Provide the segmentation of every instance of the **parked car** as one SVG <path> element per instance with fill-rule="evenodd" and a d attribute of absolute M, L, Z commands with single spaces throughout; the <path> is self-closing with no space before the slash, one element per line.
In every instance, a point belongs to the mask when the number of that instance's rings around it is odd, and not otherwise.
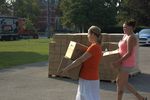
<path fill-rule="evenodd" d="M 143 45 L 150 45 L 150 28 L 146 29 L 143 29 L 137 33 L 139 38 L 139 43 Z"/>

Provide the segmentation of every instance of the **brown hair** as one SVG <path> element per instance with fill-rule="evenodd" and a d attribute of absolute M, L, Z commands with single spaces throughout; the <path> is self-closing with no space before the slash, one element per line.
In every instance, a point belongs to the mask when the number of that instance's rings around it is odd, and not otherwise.
<path fill-rule="evenodd" d="M 125 21 L 124 24 L 127 24 L 125 25 L 133 27 L 134 30 L 136 26 L 136 21 L 134 20 L 127 20 L 129 21 Z"/>
<path fill-rule="evenodd" d="M 100 45 L 102 41 L 102 37 L 101 30 L 99 27 L 95 26 L 91 26 L 88 30 L 88 31 L 90 34 L 94 34 L 97 38 L 97 41 Z"/>

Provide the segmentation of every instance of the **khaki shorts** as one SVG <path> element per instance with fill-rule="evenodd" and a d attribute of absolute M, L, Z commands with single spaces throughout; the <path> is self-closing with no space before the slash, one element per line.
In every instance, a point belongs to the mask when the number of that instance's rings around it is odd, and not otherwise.
<path fill-rule="evenodd" d="M 136 68 L 134 67 L 127 67 L 123 66 L 120 68 L 120 72 L 124 72 L 129 73 L 134 72 Z"/>

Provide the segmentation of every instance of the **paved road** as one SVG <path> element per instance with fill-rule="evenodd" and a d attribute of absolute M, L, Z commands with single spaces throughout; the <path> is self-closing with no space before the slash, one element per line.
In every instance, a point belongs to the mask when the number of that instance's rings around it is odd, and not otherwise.
<path fill-rule="evenodd" d="M 0 70 L 0 100 L 74 100 L 76 92 L 77 86 L 77 81 L 73 81 L 69 79 L 49 78 L 47 77 L 48 69 L 48 62 L 41 62 L 39 63 L 30 64 L 14 67 L 16 68 L 12 68 Z M 136 88 L 141 94 L 148 97 L 148 100 L 150 100 L 150 56 L 149 51 L 150 53 L 150 47 L 140 47 L 139 53 L 140 61 L 139 65 L 141 70 L 142 74 L 139 74 L 134 77 L 130 78 L 129 80 Z M 116 92 L 116 87 L 114 83 L 104 82 L 100 82 L 101 88 L 101 100 L 116 100 Z M 127 92 L 126 92 L 123 100 L 137 100 L 133 95 Z"/>

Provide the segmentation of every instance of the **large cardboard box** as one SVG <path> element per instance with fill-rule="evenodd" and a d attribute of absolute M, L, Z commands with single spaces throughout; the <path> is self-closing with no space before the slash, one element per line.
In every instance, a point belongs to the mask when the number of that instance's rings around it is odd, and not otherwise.
<path fill-rule="evenodd" d="M 87 46 L 81 44 L 73 41 L 70 41 L 68 48 L 66 52 L 65 57 L 70 59 L 73 60 L 77 59 L 79 57 L 87 50 Z"/>
<path fill-rule="evenodd" d="M 102 51 L 105 51 L 107 48 L 107 51 L 112 51 L 118 49 L 118 42 L 103 42 L 102 45 Z"/>
<path fill-rule="evenodd" d="M 61 60 L 61 54 L 60 56 L 61 53 L 58 45 L 54 42 L 53 43 L 49 43 L 49 61 L 48 59 L 49 63 L 48 74 L 48 76 L 55 75 L 57 71 L 59 64 L 58 62 L 62 61 Z"/>
<path fill-rule="evenodd" d="M 119 51 L 110 51 L 103 53 L 103 57 L 100 64 L 100 72 L 99 70 L 100 74 L 100 80 L 106 80 L 111 81 L 115 80 L 119 71 L 120 66 L 115 66 L 117 67 L 115 69 L 112 69 L 111 65 L 112 67 L 112 62 L 114 62 L 120 58 L 120 56 L 118 52 Z"/>
<path fill-rule="evenodd" d="M 122 38 L 124 34 L 116 33 L 111 34 L 103 33 L 102 34 L 103 38 L 102 39 L 103 42 L 119 42 Z"/>
<path fill-rule="evenodd" d="M 79 79 L 79 75 L 81 67 L 81 65 L 78 66 L 74 68 L 67 71 L 68 72 L 62 73 L 60 75 L 60 73 L 62 70 L 63 69 L 73 62 L 74 61 L 68 58 L 64 57 L 62 58 L 64 59 L 62 59 L 57 71 L 58 75 L 63 77 L 67 77 L 73 79 L 74 80 L 78 80 Z"/>
<path fill-rule="evenodd" d="M 109 40 L 108 38 L 109 41 L 106 42 L 119 42 L 122 38 L 124 34 L 119 34 L 121 33 L 117 34 L 119 33 L 112 33 L 114 34 L 109 34 L 109 38 L 108 36 Z"/>
<path fill-rule="evenodd" d="M 90 45 L 90 44 L 87 38 L 87 33 L 78 33 L 72 34 L 72 33 L 70 34 L 55 34 L 53 38 L 53 43 L 50 43 L 49 48 L 49 75 L 55 75 L 57 72 L 57 70 L 61 61 L 64 56 L 70 59 L 70 60 L 74 60 L 79 57 L 86 51 L 87 47 L 85 47 Z M 111 56 L 106 55 L 106 53 L 105 52 L 103 59 L 102 58 L 102 63 L 100 65 L 100 74 L 101 80 L 110 80 L 114 79 L 115 76 L 116 78 L 116 71 L 113 71 L 110 67 L 110 62 L 115 61 L 117 57 L 117 55 L 113 54 L 115 55 L 108 54 Z M 108 52 L 109 51 L 114 50 L 119 47 L 117 45 L 119 41 L 122 38 L 123 34 L 103 34 L 103 41 L 102 48 L 104 52 L 107 47 Z M 137 60 L 137 66 L 135 72 L 131 73 L 132 75 L 138 73 L 136 72 L 140 72 L 138 66 L 138 58 Z M 76 42 L 73 42 L 74 40 Z M 138 51 L 137 54 L 138 56 Z M 70 42 L 71 40 L 72 42 Z M 85 44 L 86 46 L 84 46 Z M 111 57 L 112 56 L 114 57 Z"/>
<path fill-rule="evenodd" d="M 57 72 L 59 76 L 63 76 L 68 77 L 72 79 L 76 80 L 80 77 L 79 76 L 81 65 L 78 66 L 72 69 L 71 69 L 65 73 L 61 74 L 60 75 L 61 70 L 68 66 L 70 64 L 76 59 L 81 56 L 82 56 L 83 53 L 87 50 L 87 46 L 81 44 L 73 41 L 70 41 L 68 48 L 65 55 L 62 59 L 58 68 Z"/>

